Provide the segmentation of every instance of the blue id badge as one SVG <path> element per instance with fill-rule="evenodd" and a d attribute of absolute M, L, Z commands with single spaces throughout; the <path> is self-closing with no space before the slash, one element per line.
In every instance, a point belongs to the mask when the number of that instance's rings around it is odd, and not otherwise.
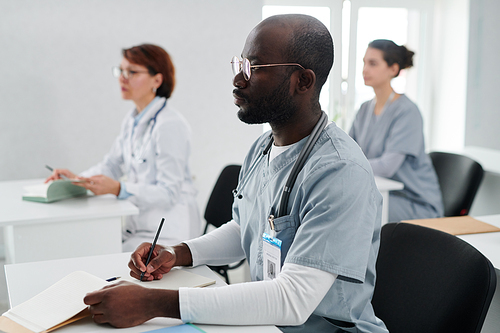
<path fill-rule="evenodd" d="M 281 246 L 282 242 L 281 240 L 271 236 L 267 233 L 263 233 L 263 274 L 264 280 L 271 280 L 275 278 L 280 273 L 281 269 Z"/>

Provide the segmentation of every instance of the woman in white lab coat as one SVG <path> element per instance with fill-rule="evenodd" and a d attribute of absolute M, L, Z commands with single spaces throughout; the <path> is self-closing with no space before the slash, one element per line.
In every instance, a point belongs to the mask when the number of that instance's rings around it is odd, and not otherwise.
<path fill-rule="evenodd" d="M 148 44 L 144 44 L 123 50 L 123 58 L 119 67 L 113 67 L 113 74 L 118 78 L 123 99 L 133 101 L 135 106 L 127 115 L 122 124 L 121 131 L 109 152 L 100 163 L 81 173 L 78 178 L 86 179 L 85 183 L 80 184 L 97 195 L 110 193 L 116 195 L 118 199 L 126 199 L 136 205 L 140 212 L 138 216 L 130 216 L 126 218 L 123 233 L 123 251 L 133 251 L 141 242 L 152 242 L 161 218 L 166 217 L 159 241 L 163 244 L 174 244 L 200 235 L 201 222 L 195 198 L 196 192 L 192 183 L 188 162 L 190 151 L 190 127 L 182 115 L 170 107 L 168 101 L 175 84 L 174 67 L 168 53 L 159 46 Z M 47 181 L 59 178 L 63 175 L 70 178 L 78 177 L 67 169 L 55 169 Z"/>

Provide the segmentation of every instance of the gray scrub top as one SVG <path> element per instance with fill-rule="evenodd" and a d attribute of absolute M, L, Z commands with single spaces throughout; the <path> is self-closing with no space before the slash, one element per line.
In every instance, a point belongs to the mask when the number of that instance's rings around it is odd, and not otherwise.
<path fill-rule="evenodd" d="M 292 189 L 288 206 L 288 215 L 274 219 L 276 237 L 282 240 L 282 261 L 312 267 L 336 274 L 338 278 L 305 324 L 298 327 L 285 327 L 280 329 L 291 332 L 336 332 L 342 330 L 348 332 L 387 332 L 384 323 L 375 316 L 371 303 L 375 280 L 375 265 L 379 247 L 382 198 L 377 189 L 369 163 L 356 143 L 344 132 L 334 124 L 330 124 L 321 134 Z M 252 280 L 263 280 L 262 233 L 271 231 L 268 221 L 269 214 L 276 214 L 282 189 L 307 137 L 268 163 L 267 156 L 260 160 L 253 172 L 249 173 L 250 166 L 262 152 L 270 139 L 268 133 L 263 135 L 254 143 L 241 169 L 239 182 L 246 184 L 241 188 L 242 199 L 236 198 L 233 207 L 233 218 L 240 225 L 242 242 L 250 267 Z"/>
<path fill-rule="evenodd" d="M 404 189 L 400 191 L 392 191 L 390 196 L 397 196 L 407 200 L 397 200 L 398 205 L 417 203 L 425 210 L 418 211 L 424 216 L 406 216 L 401 219 L 438 217 L 443 216 L 443 207 L 441 193 L 437 177 L 431 161 L 425 150 L 423 131 L 423 121 L 418 107 L 404 94 L 388 105 L 386 109 L 378 116 L 373 114 L 373 109 L 370 105 L 372 101 L 363 103 L 354 121 L 349 134 L 359 145 L 368 159 L 378 158 L 387 152 L 400 153 L 406 155 L 404 162 L 391 179 L 404 183 Z M 389 204 L 389 210 L 398 210 L 398 206 Z"/>

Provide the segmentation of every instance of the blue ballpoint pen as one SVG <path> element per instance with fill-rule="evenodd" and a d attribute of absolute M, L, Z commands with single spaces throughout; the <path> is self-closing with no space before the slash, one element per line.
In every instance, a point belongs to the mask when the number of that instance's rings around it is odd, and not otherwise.
<path fill-rule="evenodd" d="M 117 277 L 113 277 L 105 280 L 108 282 L 114 281 L 119 279 L 122 277 L 119 276 Z"/>

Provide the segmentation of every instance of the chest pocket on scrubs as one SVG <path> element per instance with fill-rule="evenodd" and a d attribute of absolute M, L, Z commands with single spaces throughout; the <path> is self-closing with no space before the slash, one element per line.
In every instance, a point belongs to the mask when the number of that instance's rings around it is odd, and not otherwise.
<path fill-rule="evenodd" d="M 274 225 L 276 233 L 276 237 L 282 241 L 281 250 L 281 264 L 283 265 L 284 260 L 294 238 L 298 227 L 298 222 L 294 215 L 287 215 L 274 219 Z"/>

